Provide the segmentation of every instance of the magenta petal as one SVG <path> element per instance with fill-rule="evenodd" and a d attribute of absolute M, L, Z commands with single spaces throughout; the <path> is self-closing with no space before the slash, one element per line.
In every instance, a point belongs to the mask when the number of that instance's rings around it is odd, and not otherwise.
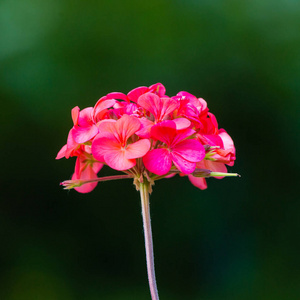
<path fill-rule="evenodd" d="M 151 144 L 149 140 L 147 139 L 142 139 L 134 143 L 130 144 L 126 147 L 125 153 L 125 157 L 128 159 L 132 159 L 139 158 L 143 156 L 149 151 Z"/>
<path fill-rule="evenodd" d="M 167 174 L 170 170 L 172 165 L 172 162 L 169 151 L 166 149 L 163 148 L 159 149 L 155 149 L 150 151 L 143 157 L 143 161 L 146 168 L 147 169 L 151 172 L 158 175 L 163 175 Z"/>
<path fill-rule="evenodd" d="M 84 143 L 92 139 L 98 133 L 98 129 L 96 125 L 93 125 L 88 127 L 84 127 L 74 126 L 74 128 L 72 130 L 72 134 L 75 141 L 80 144 L 80 143 Z"/>
<path fill-rule="evenodd" d="M 187 138 L 192 136 L 195 132 L 195 130 L 187 128 L 188 129 L 177 130 L 177 133 L 172 142 L 172 146 L 176 145 L 177 144 L 183 140 Z"/>
<path fill-rule="evenodd" d="M 191 162 L 197 162 L 202 160 L 205 156 L 205 150 L 203 146 L 199 141 L 191 139 L 187 139 L 182 141 L 178 143 L 173 147 L 172 146 L 172 151 L 177 153 L 185 159 Z"/>
<path fill-rule="evenodd" d="M 107 100 L 108 99 L 116 99 L 121 100 L 128 101 L 128 97 L 124 94 L 119 92 L 113 92 L 106 95 Z"/>
<path fill-rule="evenodd" d="M 198 188 L 202 190 L 206 189 L 207 188 L 207 184 L 205 178 L 197 177 L 191 176 L 193 175 L 188 175 L 188 177 L 191 183 Z"/>
<path fill-rule="evenodd" d="M 171 120 L 174 121 L 176 125 L 176 129 L 179 130 L 185 129 L 189 127 L 191 124 L 191 123 L 188 119 L 184 118 L 178 118 Z"/>
<path fill-rule="evenodd" d="M 223 148 L 223 143 L 222 139 L 219 135 L 213 134 L 203 134 L 203 136 L 206 140 L 209 145 L 214 146 L 218 146 L 222 148 Z"/>
<path fill-rule="evenodd" d="M 156 84 L 150 86 L 149 89 L 151 92 L 155 93 L 160 97 L 164 96 L 166 91 L 165 87 L 160 83 L 156 83 Z"/>
<path fill-rule="evenodd" d="M 141 86 L 143 87 L 139 87 L 134 89 L 127 94 L 128 99 L 134 102 L 137 102 L 139 98 L 142 94 L 146 93 L 150 90 L 149 89 L 148 87 Z"/>
<path fill-rule="evenodd" d="M 174 164 L 181 172 L 185 174 L 189 174 L 193 172 L 195 170 L 196 164 L 197 163 L 188 161 L 178 154 L 173 152 L 171 152 L 171 154 L 172 160 Z"/>
<path fill-rule="evenodd" d="M 135 159 L 127 159 L 125 156 L 125 151 L 119 150 L 113 150 L 109 152 L 108 152 L 104 155 L 104 159 L 107 164 L 107 165 L 116 170 L 118 170 L 120 171 L 129 169 L 135 166 L 137 164 L 136 163 Z"/>

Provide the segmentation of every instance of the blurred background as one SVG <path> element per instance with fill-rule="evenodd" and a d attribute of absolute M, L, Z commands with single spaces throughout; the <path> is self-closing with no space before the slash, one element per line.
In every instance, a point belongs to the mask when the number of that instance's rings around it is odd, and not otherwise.
<path fill-rule="evenodd" d="M 113 91 L 127 92 L 138 86 L 164 83 L 169 97 L 183 90 L 204 98 L 217 118 L 221 128 L 225 128 L 234 139 L 237 150 L 237 162 L 229 171 L 241 174 L 242 178 L 208 179 L 208 190 L 201 191 L 190 184 L 187 178 L 175 178 L 158 182 L 151 197 L 151 208 L 157 279 L 161 299 L 185 300 L 254 299 L 286 300 L 300 299 L 299 216 L 299 161 L 300 33 L 300 6 L 298 0 L 199 1 L 195 0 L 111 1 L 45 0 L 1 0 L 0 5 L 0 46 L 1 147 L 0 254 L 0 298 L 7 300 L 41 300 L 150 299 L 147 278 L 139 197 L 130 180 L 101 183 L 91 194 L 80 194 L 74 191 L 64 191 L 58 183 L 71 177 L 76 159 L 55 161 L 55 155 L 65 143 L 72 122 L 70 112 L 76 104 L 81 108 L 94 105 L 101 96 Z M 111 174 L 107 168 L 101 174 Z"/>

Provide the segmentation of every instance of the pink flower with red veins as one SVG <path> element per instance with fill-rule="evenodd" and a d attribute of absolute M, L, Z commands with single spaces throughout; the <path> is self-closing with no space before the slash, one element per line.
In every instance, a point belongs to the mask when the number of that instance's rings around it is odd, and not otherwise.
<path fill-rule="evenodd" d="M 150 141 L 147 139 L 143 139 L 133 142 L 133 137 L 130 144 L 128 141 L 140 127 L 140 121 L 136 117 L 124 115 L 117 121 L 112 120 L 108 121 L 104 121 L 99 124 L 99 133 L 92 143 L 92 154 L 98 161 L 105 162 L 107 165 L 116 170 L 126 170 L 136 166 L 136 159 L 144 156 L 148 151 L 150 147 Z"/>
<path fill-rule="evenodd" d="M 166 175 L 170 170 L 173 163 L 179 171 L 185 174 L 191 174 L 195 169 L 196 163 L 202 160 L 205 156 L 205 150 L 202 144 L 195 139 L 186 139 L 195 133 L 195 131 L 191 129 L 176 130 L 176 125 L 174 121 L 164 121 L 151 127 L 151 135 L 154 139 L 162 142 L 157 149 L 154 149 L 150 151 L 144 156 L 143 161 L 146 168 L 151 172 L 158 175 Z"/>
<path fill-rule="evenodd" d="M 66 180 L 60 184 L 66 189 L 74 189 L 81 193 L 91 192 L 96 186 L 98 182 L 123 179 L 133 179 L 133 183 L 140 192 L 145 240 L 146 260 L 150 291 L 152 300 L 159 300 L 155 275 L 149 202 L 149 196 L 155 181 L 164 178 L 170 178 L 176 175 L 187 176 L 193 185 L 201 189 L 207 188 L 206 178 L 213 177 L 221 179 L 226 176 L 239 176 L 235 173 L 227 173 L 226 165 L 233 166 L 235 159 L 235 149 L 233 141 L 224 129 L 218 129 L 218 124 L 215 116 L 209 112 L 206 101 L 191 94 L 183 91 L 172 97 L 166 96 L 166 89 L 160 82 L 154 85 L 137 87 L 126 94 L 118 92 L 109 93 L 99 99 L 95 106 L 86 108 L 81 111 L 78 106 L 72 109 L 73 128 L 69 132 L 66 145 L 61 148 L 56 158 L 76 156 L 75 170 L 71 180 Z M 104 164 L 123 173 L 111 176 L 104 176 L 98 177 L 98 173 Z"/>

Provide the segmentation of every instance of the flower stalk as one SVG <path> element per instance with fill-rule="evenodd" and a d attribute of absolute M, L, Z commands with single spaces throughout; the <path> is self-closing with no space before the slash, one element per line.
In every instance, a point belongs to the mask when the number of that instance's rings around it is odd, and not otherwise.
<path fill-rule="evenodd" d="M 89 179 L 83 180 L 85 179 L 70 180 L 66 180 L 60 183 L 60 185 L 64 186 L 64 189 L 72 189 L 76 187 L 79 187 L 85 184 L 90 183 L 108 181 L 122 179 L 134 178 L 133 177 L 133 175 L 115 175 L 113 176 L 109 176 L 101 177 L 93 179 Z"/>
<path fill-rule="evenodd" d="M 144 233 L 145 244 L 146 258 L 148 278 L 151 297 L 152 300 L 159 300 L 155 274 L 154 263 L 154 256 L 153 245 L 151 225 L 149 195 L 150 183 L 144 178 L 143 182 L 140 183 L 139 186 L 141 200 L 142 212 L 143 223 Z"/>

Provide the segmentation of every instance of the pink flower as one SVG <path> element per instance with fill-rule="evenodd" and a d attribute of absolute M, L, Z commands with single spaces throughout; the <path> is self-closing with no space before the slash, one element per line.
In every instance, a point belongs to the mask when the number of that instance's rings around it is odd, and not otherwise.
<path fill-rule="evenodd" d="M 135 142 L 133 135 L 140 127 L 140 122 L 136 117 L 124 115 L 119 120 L 115 121 L 113 120 L 100 122 L 99 127 L 99 133 L 92 143 L 92 155 L 99 161 L 104 162 L 113 169 L 120 170 L 126 170 L 136 166 L 136 159 L 144 156 L 148 151 L 150 147 L 150 141 L 147 139 L 141 139 Z M 131 143 L 128 142 L 129 138 Z"/>
<path fill-rule="evenodd" d="M 177 167 L 179 171 L 185 174 L 190 174 L 195 170 L 196 164 L 204 158 L 205 154 L 205 150 L 202 144 L 198 141 L 194 139 L 186 139 L 195 133 L 195 131 L 190 129 L 177 130 L 176 125 L 174 121 L 165 121 L 155 125 L 151 129 L 151 137 L 164 143 L 159 146 L 159 148 L 151 150 L 143 157 L 143 161 L 146 168 L 151 172 L 158 175 L 164 175 L 168 173 L 172 166 L 172 162 Z"/>
<path fill-rule="evenodd" d="M 161 83 L 157 83 L 148 87 L 144 86 L 137 87 L 126 94 L 118 92 L 109 93 L 98 100 L 94 107 L 90 107 L 80 110 L 77 106 L 72 109 L 73 128 L 69 131 L 67 142 L 58 153 L 56 158 L 77 156 L 76 165 L 72 180 L 66 183 L 68 187 L 75 188 L 82 192 L 90 191 L 101 178 L 96 178 L 103 162 L 115 170 L 124 171 L 126 178 L 132 176 L 137 182 L 144 177 L 151 184 L 159 176 L 168 178 L 178 174 L 182 176 L 188 175 L 192 183 L 202 189 L 206 188 L 206 177 L 238 176 L 236 173 L 227 173 L 226 165 L 233 166 L 236 157 L 234 144 L 231 138 L 224 129 L 219 129 L 217 119 L 208 109 L 206 101 L 187 92 L 183 91 L 172 97 L 167 96 L 165 87 Z M 86 188 L 79 186 L 86 184 Z"/>

